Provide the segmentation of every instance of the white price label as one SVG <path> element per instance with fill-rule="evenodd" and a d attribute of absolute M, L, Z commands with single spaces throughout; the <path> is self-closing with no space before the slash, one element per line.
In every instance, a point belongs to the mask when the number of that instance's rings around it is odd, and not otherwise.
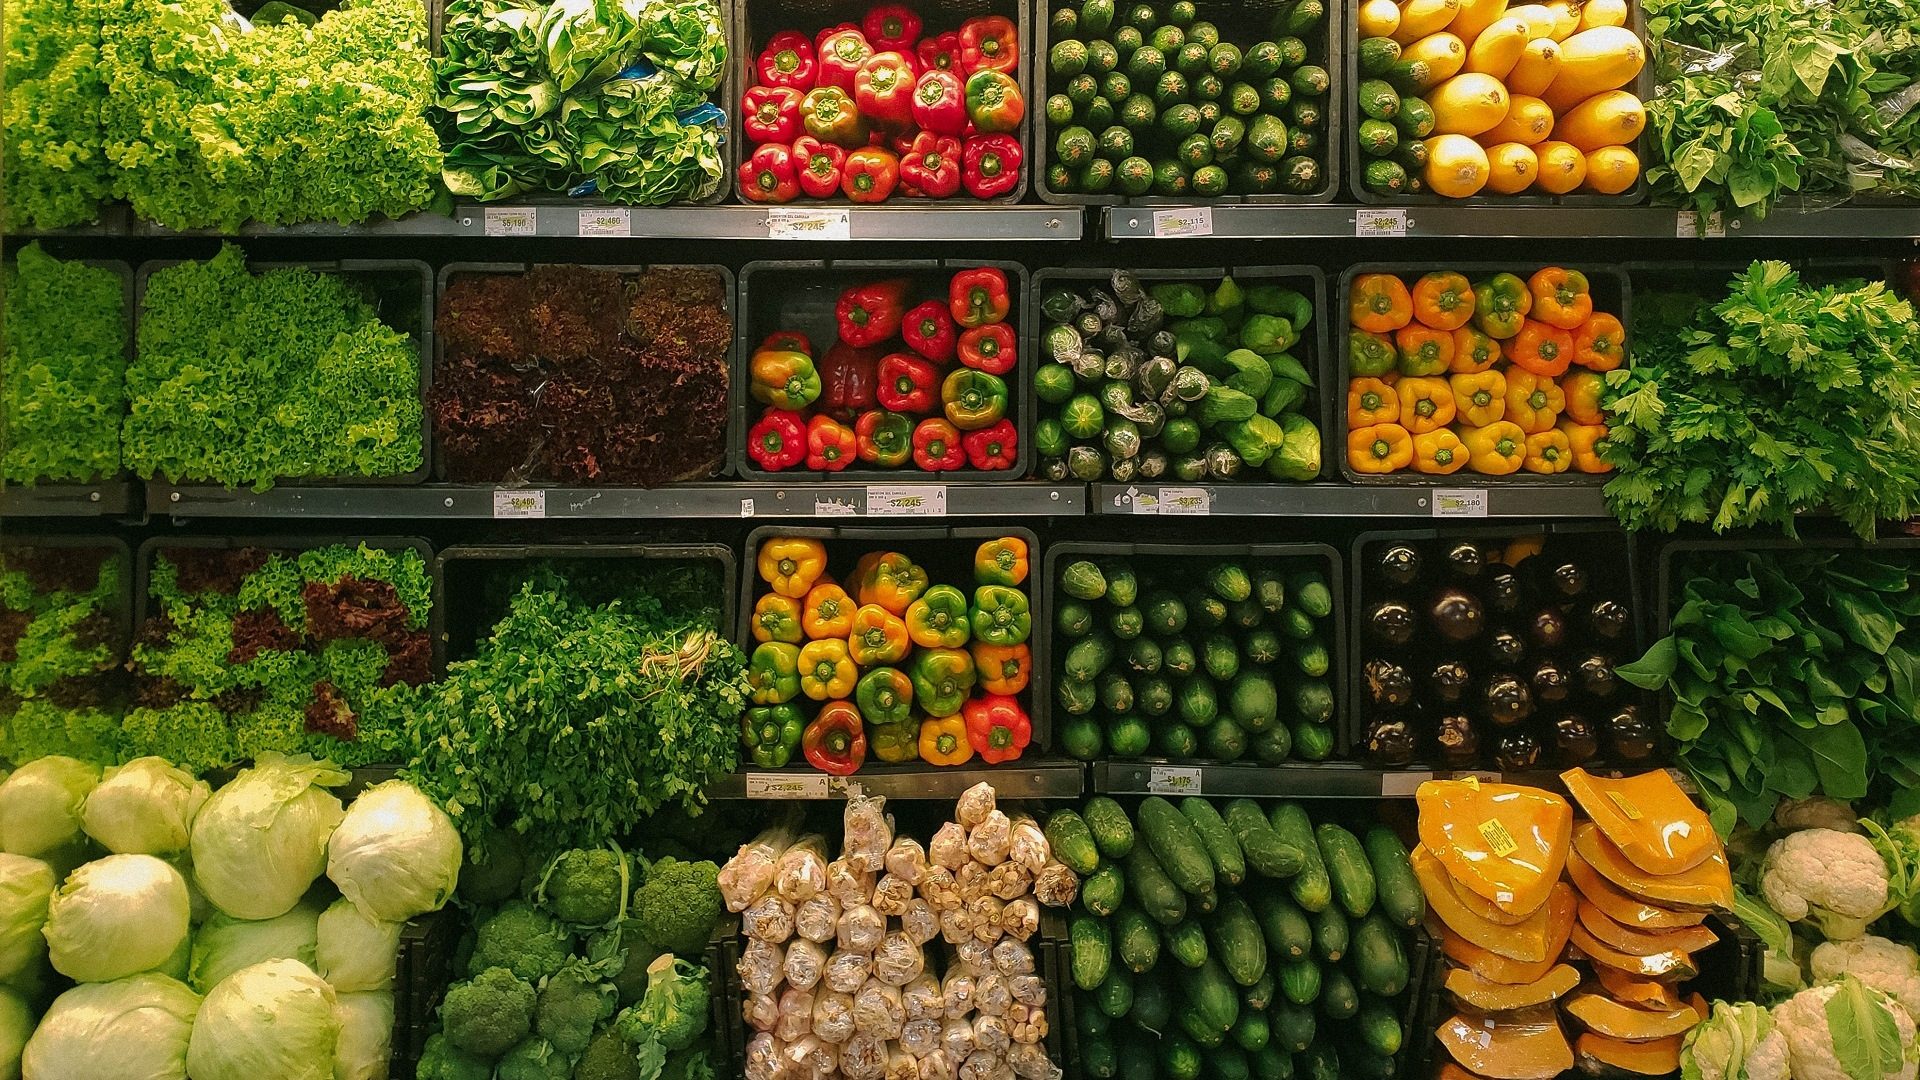
<path fill-rule="evenodd" d="M 1382 774 L 1381 791 L 1382 797 L 1404 797 L 1413 795 L 1421 784 L 1433 778 L 1434 773 L 1426 771 L 1387 771 Z"/>
<path fill-rule="evenodd" d="M 850 240 L 851 210 L 846 208 L 771 208 L 768 212 L 768 238 L 778 240 Z"/>
<path fill-rule="evenodd" d="M 1484 489 L 1442 489 L 1433 491 L 1431 503 L 1432 517 L 1462 517 L 1483 518 L 1488 516 L 1488 491 Z"/>
<path fill-rule="evenodd" d="M 1409 222 L 1406 209 L 1357 209 L 1355 216 L 1355 236 L 1360 237 L 1405 237 L 1408 233 Z"/>
<path fill-rule="evenodd" d="M 486 207 L 484 217 L 484 234 L 489 237 L 502 236 L 530 237 L 536 235 L 536 210 L 531 207 Z"/>
<path fill-rule="evenodd" d="M 625 208 L 601 208 L 590 210 L 579 210 L 578 215 L 578 226 L 577 235 L 581 237 L 605 237 L 614 236 L 625 237 L 631 235 L 631 224 L 630 211 Z"/>
<path fill-rule="evenodd" d="M 1194 487 L 1162 487 L 1158 494 L 1158 513 L 1163 516 L 1204 516 L 1210 514 L 1210 494 L 1206 489 Z"/>
<path fill-rule="evenodd" d="M 1203 769 L 1196 767 L 1164 766 L 1150 766 L 1148 785 L 1150 792 L 1165 794 L 1199 795 L 1203 793 Z"/>
<path fill-rule="evenodd" d="M 751 773 L 746 774 L 746 798 L 753 799 L 789 800 L 800 799 L 825 799 L 830 797 L 829 777 L 823 774 Z"/>
<path fill-rule="evenodd" d="M 1154 237 L 1161 238 L 1196 237 L 1213 235 L 1212 207 L 1180 207 L 1153 211 L 1153 221 Z"/>
<path fill-rule="evenodd" d="M 868 516 L 944 516 L 947 512 L 947 489 L 945 485 L 869 485 L 866 489 L 866 511 Z"/>
<path fill-rule="evenodd" d="M 829 497 L 816 497 L 814 507 L 814 517 L 858 517 L 861 511 L 850 499 Z"/>
<path fill-rule="evenodd" d="M 542 519 L 546 517 L 545 489 L 527 490 L 497 490 L 493 492 L 493 517 L 497 519 L 508 518 Z"/>
<path fill-rule="evenodd" d="M 743 518 L 749 518 L 754 517 L 756 512 L 755 505 L 755 500 L 751 498 L 744 498 L 740 500 L 740 509 L 739 516 Z"/>
<path fill-rule="evenodd" d="M 1702 213 L 1690 211 L 1679 211 L 1676 220 L 1676 238 L 1724 238 L 1726 234 L 1724 217 L 1721 212 Z"/>

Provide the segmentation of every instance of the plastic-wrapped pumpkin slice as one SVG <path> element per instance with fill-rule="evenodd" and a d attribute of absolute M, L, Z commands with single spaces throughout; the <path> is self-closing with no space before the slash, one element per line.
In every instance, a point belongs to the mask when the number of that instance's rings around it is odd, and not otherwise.
<path fill-rule="evenodd" d="M 1650 955 L 1666 951 L 1699 952 L 1719 940 L 1712 930 L 1703 925 L 1664 931 L 1640 931 L 1614 921 L 1591 903 L 1582 901 L 1579 907 L 1579 919 L 1582 926 L 1598 940 L 1623 952 L 1634 955 Z"/>
<path fill-rule="evenodd" d="M 1546 909 L 1549 919 L 1545 959 L 1538 961 L 1521 961 L 1494 952 L 1468 941 L 1450 929 L 1430 911 L 1426 921 L 1429 931 L 1440 941 L 1443 953 L 1450 959 L 1487 980 L 1508 985 L 1526 985 L 1544 979 L 1559 961 L 1577 921 L 1577 898 L 1570 888 L 1556 890 Z"/>
<path fill-rule="evenodd" d="M 1552 909 L 1556 903 L 1577 905 L 1577 893 L 1565 883 L 1556 884 L 1550 898 L 1525 920 L 1513 925 L 1497 924 L 1478 917 L 1459 902 L 1452 880 L 1423 843 L 1412 850 L 1410 862 L 1432 912 L 1451 930 L 1472 944 L 1504 957 L 1526 963 L 1535 963 L 1551 959 L 1560 947 L 1552 938 Z"/>
<path fill-rule="evenodd" d="M 1581 809 L 1630 862 L 1650 875 L 1677 875 L 1692 869 L 1723 849 L 1704 811 L 1692 802 L 1667 771 L 1659 770 L 1619 779 L 1597 777 L 1578 767 L 1563 772 L 1560 777 Z"/>
<path fill-rule="evenodd" d="M 1691 869 L 1675 875 L 1649 874 L 1628 860 L 1592 822 L 1583 822 L 1573 830 L 1573 850 L 1586 864 L 1630 895 L 1668 907 L 1730 910 L 1734 901 L 1729 863 L 1718 845 L 1708 858 Z"/>
<path fill-rule="evenodd" d="M 1444 987 L 1451 1000 L 1462 1008 L 1490 1012 L 1503 1012 L 1551 1003 L 1575 988 L 1579 982 L 1579 974 L 1572 966 L 1558 962 L 1543 978 L 1527 984 L 1509 985 L 1490 980 L 1467 968 L 1451 967 L 1445 976 Z"/>
<path fill-rule="evenodd" d="M 1630 1080 L 1643 1076 L 1665 1076 L 1678 1072 L 1684 1036 L 1680 1035 L 1642 1042 L 1631 1042 L 1586 1032 L 1575 1040 L 1574 1048 L 1578 1066 L 1582 1073 L 1604 1080 Z"/>
<path fill-rule="evenodd" d="M 1641 1008 L 1664 1010 L 1678 1008 L 1681 1002 L 1671 985 L 1656 980 L 1643 978 L 1600 964 L 1594 964 L 1593 971 L 1605 993 L 1614 1000 Z"/>
<path fill-rule="evenodd" d="M 1513 916 L 1534 912 L 1546 902 L 1564 867 L 1572 828 L 1572 810 L 1565 798 L 1536 788 L 1502 784 L 1444 780 L 1423 782 L 1416 792 L 1420 839 L 1455 881 Z"/>
<path fill-rule="evenodd" d="M 1586 1030 L 1606 1037 L 1628 1042 L 1645 1042 L 1681 1036 L 1700 1022 L 1701 1017 L 1691 1004 L 1684 1003 L 1673 1009 L 1657 1010 L 1638 1008 L 1615 1001 L 1601 992 L 1589 990 L 1575 994 L 1563 1003 L 1563 1011 Z"/>
<path fill-rule="evenodd" d="M 1584 957 L 1596 965 L 1605 965 L 1631 976 L 1668 982 L 1679 982 L 1693 977 L 1699 973 L 1691 954 L 1676 951 L 1664 952 L 1646 956 L 1638 956 L 1615 949 L 1596 939 L 1581 926 L 1575 924 L 1570 935 L 1570 943 Z"/>
<path fill-rule="evenodd" d="M 1435 1036 L 1456 1062 L 1475 1075 L 1493 1080 L 1551 1080 L 1574 1066 L 1574 1055 L 1551 1005 L 1508 1013 L 1492 1014 L 1471 1013 L 1455 1015 L 1441 1024 Z"/>
<path fill-rule="evenodd" d="M 1700 925 L 1708 914 L 1703 910 L 1677 910 L 1650 904 L 1623 891 L 1587 864 L 1576 851 L 1568 853 L 1567 874 L 1585 899 L 1616 922 L 1627 926 L 1650 931 L 1685 928 Z"/>

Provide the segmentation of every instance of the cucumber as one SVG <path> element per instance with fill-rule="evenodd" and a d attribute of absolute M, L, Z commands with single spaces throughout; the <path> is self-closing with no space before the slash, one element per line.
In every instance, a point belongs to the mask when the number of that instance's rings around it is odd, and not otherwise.
<path fill-rule="evenodd" d="M 1269 823 L 1282 841 L 1300 847 L 1304 858 L 1303 868 L 1289 880 L 1290 893 L 1301 908 L 1311 912 L 1321 911 L 1332 902 L 1332 886 L 1315 837 L 1312 824 L 1304 808 L 1296 801 L 1282 801 L 1269 812 Z"/>
<path fill-rule="evenodd" d="M 1247 866 L 1239 844 L 1217 810 L 1205 799 L 1190 795 L 1180 803 L 1179 810 L 1199 836 L 1213 864 L 1217 876 L 1229 885 L 1238 885 L 1245 879 Z"/>
<path fill-rule="evenodd" d="M 1273 1004 L 1278 992 L 1276 978 L 1270 967 L 1253 985 L 1245 989 L 1242 995 L 1242 1000 L 1247 1009 L 1258 1011 L 1264 1011 Z"/>
<path fill-rule="evenodd" d="M 1199 968 L 1181 973 L 1181 987 L 1186 999 L 1186 1011 L 1197 1015 L 1209 1029 L 1223 1038 L 1238 1019 L 1240 1003 L 1237 991 L 1218 960 L 1211 958 Z"/>
<path fill-rule="evenodd" d="M 1169 978 L 1163 975 L 1154 975 L 1136 980 L 1133 1008 L 1128 1018 L 1135 1026 L 1155 1034 L 1164 1034 L 1171 1018 L 1175 1002 Z"/>
<path fill-rule="evenodd" d="M 1311 916 L 1314 940 L 1314 954 L 1324 961 L 1330 963 L 1339 961 L 1348 950 L 1350 941 L 1350 927 L 1346 916 L 1338 905 L 1330 905 L 1324 910 Z"/>
<path fill-rule="evenodd" d="M 1048 817 L 1044 831 L 1053 855 L 1076 873 L 1085 876 L 1093 874 L 1099 866 L 1099 853 L 1091 831 L 1080 815 L 1070 808 L 1061 808 Z"/>
<path fill-rule="evenodd" d="M 1150 796 L 1143 800 L 1137 811 L 1140 829 L 1149 847 L 1171 880 L 1189 895 L 1197 897 L 1210 896 L 1215 890 L 1215 870 L 1199 834 L 1172 803 L 1160 796 Z"/>
<path fill-rule="evenodd" d="M 1368 831 L 1363 843 L 1373 869 L 1379 906 L 1392 921 L 1401 926 L 1411 928 L 1420 925 L 1424 917 L 1426 907 L 1423 893 L 1411 870 L 1408 851 L 1396 833 L 1385 825 L 1374 825 Z"/>
<path fill-rule="evenodd" d="M 1267 967 L 1267 943 L 1248 903 L 1236 893 L 1223 894 L 1218 910 L 1211 920 L 1208 930 L 1213 947 L 1230 977 L 1242 987 L 1250 987 L 1256 984 Z"/>
<path fill-rule="evenodd" d="M 1162 1075 L 1169 1080 L 1199 1080 L 1203 1073 L 1206 1059 L 1202 1047 L 1179 1032 L 1168 1033 L 1161 1043 L 1160 1060 Z"/>
<path fill-rule="evenodd" d="M 1250 1080 L 1251 1072 L 1248 1057 L 1241 1047 L 1231 1039 L 1210 1053 L 1208 1062 L 1209 1070 L 1208 1074 L 1209 1080 Z"/>
<path fill-rule="evenodd" d="M 1299 1056 L 1296 1062 L 1296 1075 L 1299 1080 L 1342 1080 L 1341 1065 L 1339 1055 L 1332 1043 L 1324 1041 L 1316 1041 Z"/>
<path fill-rule="evenodd" d="M 1072 952 L 1072 975 L 1075 985 L 1083 990 L 1091 991 L 1103 983 L 1110 972 L 1112 955 L 1110 935 L 1106 921 L 1084 914 L 1073 917 L 1069 935 Z"/>
<path fill-rule="evenodd" d="M 1114 949 L 1123 966 L 1132 973 L 1144 973 L 1152 970 L 1158 961 L 1160 950 L 1160 934 L 1152 920 L 1137 908 L 1123 907 L 1113 917 L 1111 927 Z"/>
<path fill-rule="evenodd" d="M 1133 899 L 1148 916 L 1163 926 L 1173 926 L 1185 919 L 1187 912 L 1187 897 L 1169 878 L 1148 849 L 1142 844 L 1125 861 L 1126 887 Z"/>
<path fill-rule="evenodd" d="M 1124 874 L 1118 863 L 1106 863 L 1086 878 L 1082 884 L 1080 896 L 1082 905 L 1088 912 L 1101 917 L 1111 916 L 1119 909 L 1125 898 Z"/>
<path fill-rule="evenodd" d="M 1126 1017 L 1132 1008 L 1134 994 L 1134 984 L 1133 975 L 1123 967 L 1113 967 L 1107 977 L 1093 992 L 1094 1001 L 1100 1012 L 1116 1020 Z"/>
<path fill-rule="evenodd" d="M 1286 878 L 1298 873 L 1305 865 L 1305 856 L 1301 850 L 1281 840 L 1269 825 L 1258 805 L 1252 799 L 1234 799 L 1227 805 L 1224 820 L 1253 872 L 1269 878 Z"/>
<path fill-rule="evenodd" d="M 1249 1053 L 1257 1053 L 1268 1045 L 1271 1037 L 1270 1021 L 1264 1013 L 1250 1010 L 1243 1010 L 1240 1017 L 1229 1034 L 1234 1045 Z"/>
<path fill-rule="evenodd" d="M 1226 1042 L 1226 1032 L 1215 1028 L 1207 1017 L 1190 1007 L 1180 1010 L 1177 1020 L 1180 1031 L 1198 1045 L 1207 1049 L 1217 1048 Z"/>
<path fill-rule="evenodd" d="M 1204 929 L 1198 921 L 1187 921 L 1165 929 L 1165 942 L 1168 953 L 1181 965 L 1190 969 L 1196 969 L 1205 964 L 1211 954 Z"/>
<path fill-rule="evenodd" d="M 1395 1057 L 1380 1055 L 1364 1044 L 1348 1041 L 1342 1047 L 1340 1064 L 1346 1075 L 1354 1080 L 1394 1080 L 1398 1073 Z"/>
<path fill-rule="evenodd" d="M 1270 948 L 1282 959 L 1300 959 L 1309 955 L 1313 945 L 1312 930 L 1307 915 L 1280 890 L 1270 889 L 1256 893 L 1253 898 L 1257 918 Z"/>
<path fill-rule="evenodd" d="M 1320 968 L 1311 958 L 1285 962 L 1279 967 L 1278 982 L 1281 994 L 1288 1001 L 1296 1005 L 1307 1006 L 1318 1000 L 1322 982 Z"/>
<path fill-rule="evenodd" d="M 1403 1044 L 1404 1033 L 1395 1011 L 1389 1003 L 1377 997 L 1369 995 L 1362 1000 L 1357 1019 L 1360 1038 L 1365 1045 L 1382 1056 L 1391 1056 L 1397 1053 Z"/>
<path fill-rule="evenodd" d="M 1082 811 L 1083 819 L 1089 827 L 1100 855 L 1105 858 L 1122 858 L 1129 854 L 1134 844 L 1133 826 L 1126 813 L 1117 802 L 1107 796 L 1096 796 L 1088 800 Z"/>
<path fill-rule="evenodd" d="M 1293 1080 L 1294 1075 L 1291 1055 L 1271 1040 L 1268 1045 L 1252 1055 L 1251 1066 L 1256 1080 Z M 1084 1063 L 1091 1076 L 1092 1061 Z M 1104 1048 L 1111 1055 L 1111 1045 Z"/>
<path fill-rule="evenodd" d="M 1102 1038 L 1108 1036 L 1112 1027 L 1111 1019 L 1094 1007 L 1085 992 L 1076 990 L 1074 994 L 1078 1006 L 1075 1011 L 1077 1028 L 1083 1038 Z"/>
<path fill-rule="evenodd" d="M 1337 824 L 1321 823 L 1314 832 L 1336 897 L 1346 913 L 1356 919 L 1364 917 L 1373 909 L 1376 898 L 1376 885 L 1370 862 L 1358 838 Z"/>
<path fill-rule="evenodd" d="M 1308 570 L 1295 573 L 1289 578 L 1288 591 L 1294 602 L 1314 618 L 1326 618 L 1332 613 L 1333 597 L 1324 577 L 1317 571 Z"/>
<path fill-rule="evenodd" d="M 1270 1018 L 1273 1041 L 1278 1042 L 1286 1050 L 1296 1053 L 1306 1050 L 1313 1041 L 1316 1033 L 1316 1020 L 1312 1009 L 1283 1000 L 1276 1003 L 1270 1011 Z"/>
<path fill-rule="evenodd" d="M 1399 994 L 1406 988 L 1409 977 L 1409 966 L 1398 931 L 1382 912 L 1375 910 L 1353 927 L 1350 954 L 1355 980 L 1362 990 L 1389 997 Z"/>
<path fill-rule="evenodd" d="M 1079 1042 L 1078 1060 L 1085 1074 L 1097 1080 L 1108 1080 L 1118 1074 L 1118 1059 L 1114 1045 L 1108 1038 L 1102 1037 L 1083 1037 Z M 1082 1011 L 1090 1012 L 1095 1011 L 1089 1008 Z"/>
<path fill-rule="evenodd" d="M 1319 1003 L 1322 1013 L 1330 1019 L 1341 1020 L 1350 1018 L 1358 1012 L 1360 1002 L 1358 992 L 1352 980 L 1343 967 L 1332 967 L 1323 972 L 1321 992 Z"/>

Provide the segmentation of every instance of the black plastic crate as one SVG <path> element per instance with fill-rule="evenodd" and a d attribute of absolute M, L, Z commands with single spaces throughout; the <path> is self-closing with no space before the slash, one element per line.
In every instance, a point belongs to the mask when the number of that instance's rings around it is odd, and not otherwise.
<path fill-rule="evenodd" d="M 567 264 L 625 275 L 636 274 L 655 269 L 692 269 L 718 274 L 727 313 L 730 319 L 737 319 L 735 274 L 727 266 L 718 264 L 617 264 L 575 263 Z M 436 308 L 452 280 L 458 276 L 495 274 L 522 275 L 542 264 L 529 261 L 503 262 L 454 262 L 443 265 L 434 278 L 434 293 Z M 744 441 L 744 432 L 739 427 L 740 413 L 730 405 L 726 433 L 726 454 L 712 476 L 722 476 L 731 470 L 733 447 Z M 443 458 L 440 433 L 429 410 L 426 419 L 430 429 L 432 449 L 433 480 L 447 480 L 447 463 Z M 445 362 L 445 343 L 436 337 L 433 344 L 432 363 L 436 370 Z M 728 355 L 729 382 L 733 381 L 732 357 Z M 551 480 L 531 480 L 529 485 L 540 486 Z"/>
<path fill-rule="evenodd" d="M 436 349 L 434 338 L 434 273 L 426 261 L 411 259 L 341 259 L 328 261 L 296 261 L 248 262 L 248 271 L 256 275 L 277 269 L 300 268 L 323 274 L 337 274 L 349 277 L 365 292 L 382 322 L 413 339 L 418 357 L 422 462 L 418 468 L 397 476 L 284 477 L 273 480 L 279 487 L 330 486 L 410 485 L 425 482 L 433 473 L 431 418 L 427 406 Z M 144 316 L 147 290 L 152 273 L 187 262 L 176 258 L 143 262 L 134 274 L 135 326 Z M 182 478 L 181 483 L 196 483 L 190 478 Z"/>
<path fill-rule="evenodd" d="M 465 911 L 454 904 L 409 921 L 402 926 L 394 985 L 394 1028 L 391 1051 L 393 1076 L 401 1079 L 413 1077 L 427 1040 L 437 1027 L 437 1011 L 448 987 L 463 975 L 453 970 L 454 955 L 469 918 Z"/>
<path fill-rule="evenodd" d="M 1503 476 L 1477 474 L 1464 467 L 1450 475 L 1427 475 L 1409 468 L 1386 474 L 1366 474 L 1352 470 L 1346 453 L 1349 428 L 1345 398 L 1350 380 L 1343 345 L 1332 365 L 1329 393 L 1336 386 L 1343 405 L 1333 410 L 1337 435 L 1329 439 L 1331 452 L 1339 457 L 1338 472 L 1347 482 L 1356 484 L 1456 488 L 1504 488 L 1517 486 L 1568 485 L 1595 487 L 1605 484 L 1611 473 L 1588 474 L 1571 471 L 1549 475 L 1530 473 L 1523 469 Z M 1540 269 L 1561 264 L 1521 261 L 1510 264 L 1487 262 L 1389 264 L 1369 263 L 1351 267 L 1341 274 L 1336 312 L 1343 320 L 1349 317 L 1354 279 L 1364 274 L 1381 273 L 1399 276 L 1411 291 L 1413 282 L 1426 273 L 1452 271 L 1477 279 L 1499 273 L 1512 273 L 1524 281 Z M 1622 367 L 1631 364 L 1631 288 L 1628 275 L 1618 266 L 1571 266 L 1589 278 L 1595 311 L 1614 315 L 1629 332 L 1627 342 L 1629 357 Z M 1355 328 L 1345 321 L 1341 328 L 1351 334 Z"/>
<path fill-rule="evenodd" d="M 1314 324 L 1291 352 L 1310 351 L 1310 355 L 1298 357 L 1317 383 L 1308 398 L 1313 404 L 1301 411 L 1316 423 L 1321 435 L 1321 479 L 1331 479 L 1337 470 L 1332 457 L 1340 447 L 1331 441 L 1333 421 L 1337 400 L 1344 401 L 1344 388 L 1336 394 L 1333 379 L 1339 368 L 1334 358 L 1331 324 L 1337 312 L 1329 307 L 1326 275 L 1319 267 L 1304 265 L 1263 265 L 1225 268 L 1169 268 L 1129 270 L 1144 286 L 1170 282 L 1216 283 L 1228 275 L 1243 283 L 1280 284 L 1308 296 L 1314 306 Z M 1035 271 L 1031 288 L 1027 290 L 1021 346 L 1029 367 L 1019 390 L 1022 412 L 1036 424 L 1041 417 L 1041 406 L 1034 393 L 1032 374 L 1042 365 L 1041 350 L 1047 322 L 1040 309 L 1047 287 L 1056 283 L 1075 288 L 1108 281 L 1115 269 L 1046 268 Z M 1284 482 L 1261 478 L 1248 478 L 1224 483 Z M 1027 467 L 1038 468 L 1037 459 Z"/>
<path fill-rule="evenodd" d="M 136 310 L 138 299 L 135 282 L 135 270 L 129 263 L 121 260 L 97 259 L 66 259 L 62 262 L 74 262 L 111 272 L 119 278 L 122 286 L 122 355 L 125 363 L 131 363 L 135 355 L 135 340 Z M 111 474 L 93 478 L 88 481 L 59 481 L 55 483 L 75 483 L 104 482 L 129 479 L 130 474 L 123 466 Z M 9 269 L 16 265 L 17 253 L 10 253 L 4 262 Z M 116 418 L 116 424 L 123 422 L 129 402 L 123 401 L 120 414 Z M 28 486 L 8 481 L 0 481 L 0 486 L 20 488 Z"/>
<path fill-rule="evenodd" d="M 1279 193 L 1206 197 L 1191 194 L 1179 197 L 1071 194 L 1052 190 L 1046 176 L 1054 136 L 1045 114 L 1045 102 L 1052 92 L 1044 73 L 1036 75 L 1028 112 L 1034 125 L 1034 189 L 1043 202 L 1065 205 L 1137 205 L 1144 206 L 1229 205 L 1273 206 L 1321 204 L 1333 201 L 1340 192 L 1342 144 L 1353 142 L 1343 131 L 1350 93 L 1335 84 L 1326 95 L 1322 146 L 1319 155 L 1323 171 L 1321 187 L 1306 194 Z M 1263 39 L 1267 21 L 1290 6 L 1288 0 L 1195 0 L 1199 19 L 1215 23 L 1222 31 L 1221 40 L 1244 48 Z M 1342 76 L 1347 2 L 1330 0 L 1320 30 L 1307 39 L 1308 63 L 1323 67 L 1336 83 Z M 1076 0 L 1036 0 L 1038 11 L 1034 23 L 1033 68 L 1045 69 L 1050 54 L 1050 12 L 1059 6 L 1077 5 Z"/>
<path fill-rule="evenodd" d="M 926 472 L 909 464 L 899 468 L 878 468 L 859 461 L 836 473 L 806 470 L 804 461 L 792 469 L 768 472 L 754 463 L 747 451 L 747 435 L 763 408 L 750 394 L 750 363 L 760 343 L 777 330 L 801 330 L 809 336 L 819 361 L 838 339 L 835 309 L 840 294 L 849 287 L 892 278 L 907 278 L 912 284 L 907 306 L 910 311 L 922 292 L 928 300 L 945 297 L 954 274 L 984 267 L 1001 270 L 1007 276 L 1010 302 L 1007 322 L 1031 322 L 1025 299 L 1029 291 L 1027 270 L 1018 263 L 992 260 L 916 259 L 912 260 L 811 260 L 750 262 L 740 270 L 731 397 L 733 415 L 730 438 L 736 475 L 748 480 L 800 483 L 808 481 L 1014 481 L 1026 475 L 1031 465 L 1033 413 L 1024 404 L 1022 385 L 1030 383 L 1035 360 L 1022 325 L 1012 325 L 1020 353 L 1013 369 L 999 377 L 1008 383 L 1007 417 L 1017 427 L 1017 460 L 1010 470 L 984 471 L 969 467 L 945 472 Z M 957 360 L 943 369 L 943 375 L 961 367 Z"/>

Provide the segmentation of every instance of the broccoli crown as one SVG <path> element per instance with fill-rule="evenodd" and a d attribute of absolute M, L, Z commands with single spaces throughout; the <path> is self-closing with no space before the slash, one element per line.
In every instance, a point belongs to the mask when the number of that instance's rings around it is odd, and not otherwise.
<path fill-rule="evenodd" d="M 605 926 L 621 917 L 630 878 L 629 865 L 625 855 L 616 848 L 575 849 L 562 852 L 548 864 L 535 895 L 544 908 L 566 923 L 583 926 Z"/>
<path fill-rule="evenodd" d="M 498 1058 L 529 1034 L 537 996 L 533 986 L 506 968 L 491 967 L 469 980 L 450 987 L 441 1008 L 441 1020 L 447 1038 L 458 1048 L 486 1058 Z"/>
<path fill-rule="evenodd" d="M 715 1072 L 704 1048 L 690 1048 L 669 1055 L 659 1080 L 715 1080 Z"/>
<path fill-rule="evenodd" d="M 683 954 L 698 954 L 704 950 L 716 926 L 726 914 L 724 900 L 717 887 L 718 866 L 711 861 L 685 862 L 669 857 L 655 862 L 640 887 L 635 891 L 632 912 L 644 938 L 671 952 Z"/>
<path fill-rule="evenodd" d="M 572 952 L 572 936 L 558 921 L 524 901 L 510 901 L 478 925 L 474 947 L 467 966 L 468 975 L 474 975 L 493 967 L 504 967 L 523 980 L 535 983 L 557 971 Z"/>
<path fill-rule="evenodd" d="M 512 1047 L 500 1061 L 496 1075 L 497 1080 L 570 1080 L 572 1069 L 571 1057 L 559 1051 L 546 1040 L 536 1036 L 525 1039 Z"/>
<path fill-rule="evenodd" d="M 649 964 L 666 950 L 646 939 L 636 919 L 628 918 L 615 927 L 595 933 L 589 942 L 589 955 L 596 958 L 618 955 L 623 956 L 623 966 L 609 977 L 618 995 L 618 1005 L 623 1008 L 637 1003 L 644 995 L 647 979 L 646 970 Z"/>
<path fill-rule="evenodd" d="M 471 1054 L 457 1047 L 442 1033 L 436 1032 L 427 1039 L 416 1067 L 415 1080 L 490 1080 L 494 1068 L 488 1059 Z"/>
<path fill-rule="evenodd" d="M 643 1080 L 641 1065 L 632 1047 L 614 1031 L 608 1029 L 594 1038 L 581 1058 L 573 1075 L 573 1080 Z"/>
<path fill-rule="evenodd" d="M 602 981 L 586 962 L 577 958 L 569 961 L 540 988 L 535 1015 L 535 1031 L 561 1053 L 572 1056 L 582 1053 L 591 1041 L 595 1026 L 613 1015 L 617 998 L 612 986 Z"/>
<path fill-rule="evenodd" d="M 458 895 L 469 904 L 497 904 L 512 898 L 519 890 L 525 871 L 525 844 L 520 834 L 507 830 L 491 829 L 484 836 L 484 859 L 480 855 L 478 846 L 469 846 L 466 851 L 466 860 L 459 874 Z"/>
<path fill-rule="evenodd" d="M 648 989 L 640 1003 L 621 1012 L 615 1023 L 615 1030 L 635 1047 L 652 1041 L 668 1052 L 687 1049 L 705 1032 L 709 1020 L 710 996 L 708 973 L 704 968 L 663 953 L 648 968 Z"/>

